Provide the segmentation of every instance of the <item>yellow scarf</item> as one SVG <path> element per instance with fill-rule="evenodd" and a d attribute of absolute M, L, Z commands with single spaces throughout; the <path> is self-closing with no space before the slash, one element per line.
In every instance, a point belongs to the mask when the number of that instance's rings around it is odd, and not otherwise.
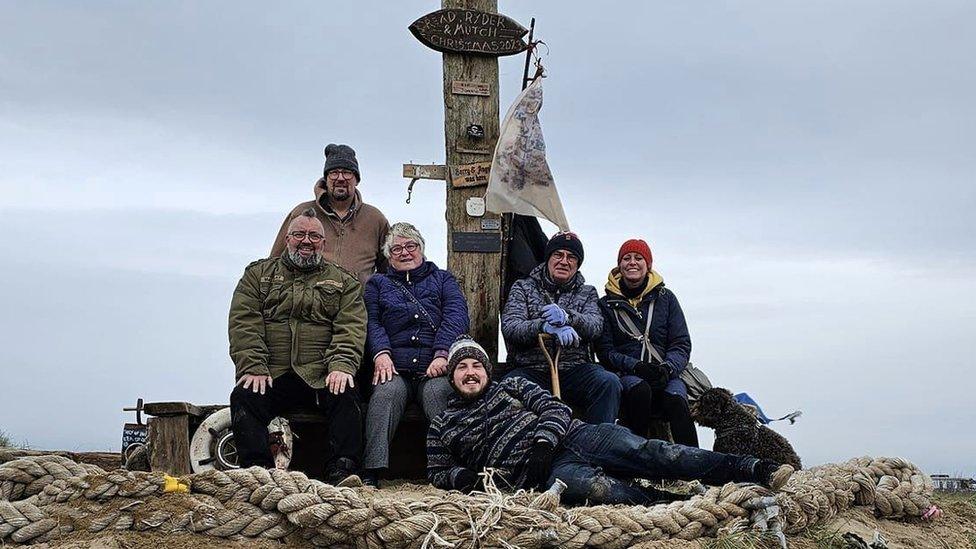
<path fill-rule="evenodd" d="M 636 309 L 640 304 L 644 297 L 656 287 L 663 283 L 663 277 L 653 270 L 649 272 L 649 279 L 643 291 L 638 295 L 632 298 L 627 298 L 628 303 Z M 622 277 L 620 272 L 619 267 L 615 267 L 610 271 L 605 288 L 606 292 L 615 294 L 624 297 L 621 287 L 621 281 Z"/>

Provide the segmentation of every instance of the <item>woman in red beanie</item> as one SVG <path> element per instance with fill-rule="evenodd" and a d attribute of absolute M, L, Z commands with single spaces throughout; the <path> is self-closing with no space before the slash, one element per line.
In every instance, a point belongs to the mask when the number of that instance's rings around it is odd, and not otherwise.
<path fill-rule="evenodd" d="M 621 246 L 617 259 L 618 265 L 609 272 L 605 295 L 599 303 L 604 319 L 602 335 L 596 346 L 600 364 L 620 375 L 623 388 L 621 415 L 634 433 L 640 436 L 647 436 L 652 417 L 658 416 L 669 422 L 674 443 L 698 447 L 697 433 L 689 411 L 686 386 L 679 376 L 689 361 L 691 342 L 685 318 L 675 295 L 665 288 L 663 278 L 651 268 L 653 259 L 648 243 L 639 239 L 630 239 Z"/>

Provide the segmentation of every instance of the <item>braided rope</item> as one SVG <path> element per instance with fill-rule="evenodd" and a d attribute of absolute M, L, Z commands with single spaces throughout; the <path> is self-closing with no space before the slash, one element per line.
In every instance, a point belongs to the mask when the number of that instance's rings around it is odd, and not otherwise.
<path fill-rule="evenodd" d="M 469 495 L 430 489 L 421 494 L 404 495 L 393 490 L 339 487 L 313 480 L 300 473 L 256 468 L 226 471 L 211 470 L 179 479 L 190 486 L 190 495 L 166 493 L 168 483 L 164 474 L 119 470 L 108 472 L 58 456 L 33 456 L 0 463 L 0 542 L 33 543 L 59 539 L 72 531 L 149 530 L 205 534 L 213 537 L 282 539 L 295 535 L 316 546 L 351 545 L 362 547 L 456 547 L 477 542 L 483 546 L 556 547 L 639 547 L 664 539 L 692 540 L 742 528 L 750 524 L 793 533 L 823 522 L 856 505 L 870 508 L 883 518 L 920 517 L 931 505 L 932 481 L 913 464 L 900 458 L 859 458 L 796 472 L 780 493 L 752 484 L 730 484 L 711 488 L 689 500 L 649 507 L 623 506 L 559 507 L 559 488 L 540 494 L 522 491 L 506 495 L 497 490 L 488 478 L 486 492 Z"/>
<path fill-rule="evenodd" d="M 100 472 L 100 468 L 92 465 L 80 464 L 64 457 L 52 455 L 30 457 L 8 461 L 0 469 L 0 500 L 19 500 L 38 493 L 47 485 L 56 480 L 64 480 Z"/>

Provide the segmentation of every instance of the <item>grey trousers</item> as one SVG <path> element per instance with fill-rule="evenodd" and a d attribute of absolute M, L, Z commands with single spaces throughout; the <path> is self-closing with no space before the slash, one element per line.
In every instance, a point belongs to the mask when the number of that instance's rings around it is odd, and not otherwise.
<path fill-rule="evenodd" d="M 377 469 L 389 467 L 389 447 L 407 405 L 412 400 L 419 400 L 428 419 L 432 419 L 446 409 L 448 401 L 453 391 L 445 375 L 431 379 L 424 378 L 412 381 L 397 374 L 390 381 L 375 385 L 369 401 L 365 422 L 366 430 L 366 440 L 363 464 L 364 469 Z"/>

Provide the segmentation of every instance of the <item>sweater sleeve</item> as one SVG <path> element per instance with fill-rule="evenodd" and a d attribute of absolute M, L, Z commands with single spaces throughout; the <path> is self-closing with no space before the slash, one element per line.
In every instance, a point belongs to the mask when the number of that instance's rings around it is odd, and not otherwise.
<path fill-rule="evenodd" d="M 378 233 L 377 252 L 375 262 L 375 272 L 379 273 L 383 273 L 387 272 L 389 265 L 388 259 L 383 252 L 383 248 L 390 229 L 388 219 L 378 210 L 381 221 Z"/>
<path fill-rule="evenodd" d="M 426 446 L 427 454 L 427 472 L 428 480 L 436 487 L 447 490 L 456 488 L 457 475 L 465 468 L 457 464 L 450 450 L 441 437 L 441 423 L 435 420 L 428 430 Z"/>
<path fill-rule="evenodd" d="M 517 348 L 524 348 L 534 345 L 537 336 L 541 331 L 544 322 L 542 318 L 529 318 L 528 311 L 528 298 L 526 286 L 532 283 L 526 279 L 515 282 L 511 289 L 501 317 L 501 329 L 503 337 L 508 345 Z"/>
<path fill-rule="evenodd" d="M 441 321 L 435 334 L 433 345 L 434 351 L 448 351 L 451 345 L 459 335 L 468 333 L 470 326 L 469 313 L 466 300 L 455 277 L 447 271 L 442 271 L 443 277 L 440 286 L 442 302 Z"/>
<path fill-rule="evenodd" d="M 599 309 L 598 302 L 598 296 L 594 287 L 587 285 L 580 289 L 582 294 L 580 306 L 578 310 L 567 310 L 568 316 L 568 324 L 575 329 L 584 342 L 591 342 L 600 337 L 603 326 L 603 317 Z"/>
<path fill-rule="evenodd" d="M 505 390 L 521 402 L 529 410 L 538 415 L 539 421 L 535 435 L 535 439 L 545 439 L 557 447 L 568 431 L 571 421 L 571 409 L 538 385 L 521 376 L 505 379 Z"/>

